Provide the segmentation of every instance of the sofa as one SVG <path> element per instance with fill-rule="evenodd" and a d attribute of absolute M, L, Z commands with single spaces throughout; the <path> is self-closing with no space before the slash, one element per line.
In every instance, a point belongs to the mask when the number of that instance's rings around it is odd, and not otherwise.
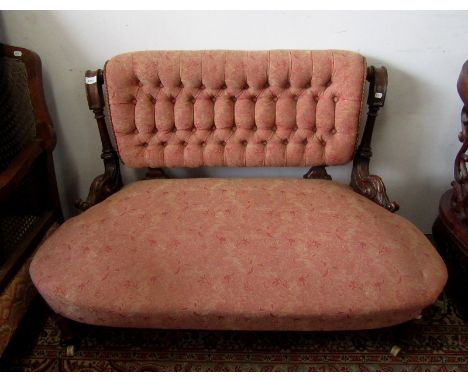
<path fill-rule="evenodd" d="M 57 314 L 70 320 L 93 325 L 142 328 L 232 330 L 356 330 L 386 327 L 417 318 L 438 297 L 448 279 L 445 264 L 424 234 L 406 219 L 394 213 L 399 205 L 389 199 L 382 179 L 370 173 L 371 141 L 376 115 L 386 100 L 387 72 L 384 67 L 367 66 L 365 58 L 358 53 L 336 50 L 294 51 L 274 50 L 270 51 L 146 51 L 125 53 L 108 60 L 103 70 L 87 71 L 85 81 L 89 106 L 96 118 L 102 142 L 105 172 L 93 181 L 88 198 L 75 203 L 83 212 L 67 220 L 40 248 L 30 267 L 31 277 L 40 294 Z M 302 179 L 276 178 L 213 178 L 169 179 L 166 169 L 211 167 L 310 167 Z M 353 167 L 349 186 L 332 181 L 325 168 L 352 162 Z M 146 179 L 123 186 L 119 162 L 133 168 L 148 168 Z M 359 126 L 364 103 L 366 80 L 369 84 L 367 102 L 368 116 L 362 133 Z M 111 125 L 112 140 L 106 125 Z"/>

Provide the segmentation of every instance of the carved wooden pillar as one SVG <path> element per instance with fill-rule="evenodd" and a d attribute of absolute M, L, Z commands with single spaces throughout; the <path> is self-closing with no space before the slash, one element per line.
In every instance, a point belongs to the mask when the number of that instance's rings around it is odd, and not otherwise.
<path fill-rule="evenodd" d="M 78 200 L 75 204 L 76 207 L 83 211 L 98 203 L 117 191 L 122 187 L 122 180 L 120 172 L 119 158 L 112 145 L 107 128 L 105 120 L 104 109 L 105 103 L 102 89 L 103 81 L 103 77 L 102 70 L 94 71 L 87 70 L 85 80 L 89 109 L 93 111 L 98 127 L 102 144 L 102 152 L 101 157 L 104 161 L 105 173 L 95 178 L 92 184 L 86 201 Z"/>
<path fill-rule="evenodd" d="M 455 302 L 455 306 L 458 312 L 464 319 L 468 320 L 468 194 L 467 156 L 468 142 L 468 61 L 465 61 L 458 82 L 458 91 L 463 102 L 463 106 L 461 114 L 461 131 L 458 136 L 463 145 L 456 156 L 454 166 L 454 180 L 451 184 L 452 188 L 442 195 L 439 205 L 439 215 L 434 223 L 432 230 L 437 248 L 447 265 L 449 276 L 447 287 L 447 292 Z"/>
<path fill-rule="evenodd" d="M 458 136 L 459 139 L 462 145 L 455 159 L 454 168 L 454 180 L 452 183 L 453 188 L 452 197 L 452 207 L 463 223 L 468 223 L 468 173 L 467 169 L 468 153 L 467 155 L 468 147 L 468 60 L 464 65 L 457 84 L 458 92 L 464 103 L 461 113 L 461 131 Z"/>
<path fill-rule="evenodd" d="M 369 82 L 369 93 L 367 102 L 368 106 L 368 115 L 362 138 L 354 158 L 350 186 L 357 192 L 392 212 L 398 211 L 399 205 L 395 202 L 390 202 L 386 192 L 385 186 L 382 180 L 379 176 L 370 174 L 369 165 L 372 156 L 371 143 L 374 126 L 378 112 L 385 102 L 388 78 L 387 77 L 387 72 L 385 67 L 376 68 L 372 66 L 368 68 L 367 79 Z"/>

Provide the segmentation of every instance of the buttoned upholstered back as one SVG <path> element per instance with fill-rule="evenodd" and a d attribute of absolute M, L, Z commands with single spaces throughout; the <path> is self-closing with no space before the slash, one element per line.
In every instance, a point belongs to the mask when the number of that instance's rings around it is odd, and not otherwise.
<path fill-rule="evenodd" d="M 357 141 L 366 74 L 365 58 L 354 52 L 328 50 L 324 51 L 147 51 L 126 53 L 110 59 L 104 69 L 105 87 L 110 119 L 120 157 L 130 167 L 275 166 L 312 166 L 345 164 L 353 158 Z"/>

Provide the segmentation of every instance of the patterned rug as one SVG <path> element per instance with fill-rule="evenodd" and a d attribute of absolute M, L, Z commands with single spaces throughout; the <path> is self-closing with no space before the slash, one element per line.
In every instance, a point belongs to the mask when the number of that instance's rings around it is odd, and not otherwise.
<path fill-rule="evenodd" d="M 145 330 L 102 328 L 87 326 L 81 326 L 83 336 L 80 347 L 73 357 L 67 357 L 64 349 L 59 344 L 59 331 L 49 311 L 40 300 L 35 301 L 0 362 L 0 370 L 19 371 L 468 371 L 468 323 L 460 318 L 444 295 L 438 302 L 425 313 L 423 319 L 391 328 L 367 331 L 349 332 L 323 332 L 309 333 L 287 332 L 220 332 L 176 330 Z M 403 349 L 396 358 L 389 354 L 391 347 L 397 344 Z"/>

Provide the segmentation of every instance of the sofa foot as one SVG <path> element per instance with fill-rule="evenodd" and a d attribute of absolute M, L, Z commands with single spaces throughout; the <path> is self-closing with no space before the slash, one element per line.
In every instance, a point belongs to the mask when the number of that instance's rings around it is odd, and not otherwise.
<path fill-rule="evenodd" d="M 55 319 L 60 331 L 60 344 L 62 347 L 66 347 L 66 356 L 73 356 L 77 347 L 79 343 L 79 337 L 77 331 L 76 324 L 70 320 L 58 315 L 57 314 Z"/>
<path fill-rule="evenodd" d="M 395 345 L 391 348 L 390 353 L 393 357 L 397 357 L 401 351 L 402 350 L 400 346 L 396 345 Z"/>
<path fill-rule="evenodd" d="M 75 345 L 68 345 L 66 348 L 66 356 L 69 357 L 73 357 L 75 354 Z"/>

